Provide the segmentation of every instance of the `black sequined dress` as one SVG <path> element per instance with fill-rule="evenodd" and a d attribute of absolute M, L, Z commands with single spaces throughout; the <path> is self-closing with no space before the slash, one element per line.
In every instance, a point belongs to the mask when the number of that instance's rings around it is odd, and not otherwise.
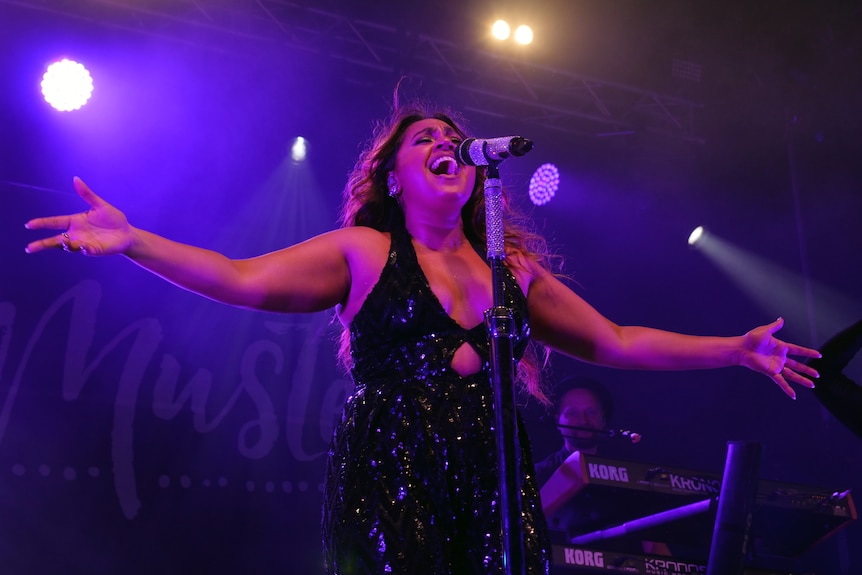
<path fill-rule="evenodd" d="M 496 575 L 502 572 L 497 464 L 493 420 L 493 398 L 488 365 L 489 346 L 486 328 L 482 324 L 466 330 L 443 310 L 420 267 L 410 236 L 405 230 L 393 231 L 388 260 L 377 283 L 351 324 L 354 391 L 347 401 L 331 445 L 325 485 L 323 520 L 325 557 L 328 573 L 342 575 L 400 574 L 421 575 Z M 528 575 L 548 573 L 550 554 L 547 531 L 535 482 L 528 438 L 521 432 L 522 521 Z M 505 271 L 505 303 L 515 312 L 515 357 L 523 355 L 529 333 L 526 300 L 512 273 Z M 466 341 L 486 361 L 481 372 L 463 378 L 450 367 L 454 353 Z"/>

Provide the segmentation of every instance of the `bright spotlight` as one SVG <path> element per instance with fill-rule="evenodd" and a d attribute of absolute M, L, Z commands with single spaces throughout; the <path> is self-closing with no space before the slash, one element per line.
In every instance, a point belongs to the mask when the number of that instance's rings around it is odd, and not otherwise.
<path fill-rule="evenodd" d="M 503 20 L 497 20 L 492 26 L 492 34 L 496 39 L 501 40 L 505 40 L 509 37 L 511 32 L 509 24 Z"/>
<path fill-rule="evenodd" d="M 299 135 L 294 141 L 291 147 L 291 157 L 293 161 L 297 162 L 301 162 L 305 160 L 307 153 L 307 140 Z"/>
<path fill-rule="evenodd" d="M 523 45 L 527 45 L 531 43 L 533 39 L 533 31 L 529 26 L 525 25 L 519 25 L 515 31 L 514 38 L 516 42 Z"/>
<path fill-rule="evenodd" d="M 554 164 L 546 163 L 541 166 L 535 171 L 530 180 L 528 194 L 531 200 L 535 205 L 540 206 L 546 204 L 554 197 L 559 186 L 560 178 L 558 169 Z"/>
<path fill-rule="evenodd" d="M 691 246 L 695 246 L 698 242 L 702 240 L 704 235 L 705 230 L 704 230 L 703 226 L 697 226 L 691 233 L 688 238 L 688 244 Z"/>
<path fill-rule="evenodd" d="M 42 93 L 45 99 L 51 106 L 60 111 L 70 111 L 79 109 L 87 102 L 93 92 L 93 81 L 88 71 L 82 64 L 67 59 L 63 59 L 50 65 L 44 75 L 41 83 Z"/>

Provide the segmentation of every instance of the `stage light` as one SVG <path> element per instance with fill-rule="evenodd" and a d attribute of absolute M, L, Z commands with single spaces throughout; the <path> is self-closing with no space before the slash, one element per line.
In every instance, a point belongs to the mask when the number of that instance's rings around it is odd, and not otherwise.
<path fill-rule="evenodd" d="M 786 324 L 785 330 L 804 330 L 808 326 L 808 337 L 812 343 L 820 341 L 817 333 L 833 334 L 847 327 L 848 318 L 862 317 L 862 308 L 857 294 L 844 294 L 832 286 L 819 283 L 787 266 L 777 263 L 771 256 L 755 254 L 708 230 L 703 235 L 697 244 L 696 253 L 705 257 L 731 280 L 771 317 L 784 317 Z"/>
<path fill-rule="evenodd" d="M 299 135 L 294 141 L 291 147 L 291 159 L 295 162 L 301 162 L 305 160 L 307 153 L 307 140 Z"/>
<path fill-rule="evenodd" d="M 523 45 L 527 45 L 531 43 L 533 39 L 533 31 L 529 26 L 525 25 L 520 25 L 516 30 L 514 36 L 515 41 Z"/>
<path fill-rule="evenodd" d="M 528 193 L 531 200 L 535 205 L 540 206 L 546 204 L 554 197 L 559 186 L 560 178 L 558 169 L 554 164 L 546 163 L 536 169 L 530 180 Z"/>
<path fill-rule="evenodd" d="M 511 32 L 509 24 L 503 20 L 497 20 L 492 26 L 492 34 L 496 39 L 501 40 L 505 40 L 509 38 Z"/>
<path fill-rule="evenodd" d="M 691 233 L 688 238 L 688 244 L 691 246 L 696 246 L 698 242 L 702 241 L 705 231 L 703 226 L 697 226 Z"/>
<path fill-rule="evenodd" d="M 89 99 L 93 90 L 93 81 L 88 71 L 82 64 L 67 59 L 63 59 L 50 65 L 44 75 L 41 83 L 42 93 L 45 99 L 51 106 L 60 111 L 72 111 L 81 108 Z"/>

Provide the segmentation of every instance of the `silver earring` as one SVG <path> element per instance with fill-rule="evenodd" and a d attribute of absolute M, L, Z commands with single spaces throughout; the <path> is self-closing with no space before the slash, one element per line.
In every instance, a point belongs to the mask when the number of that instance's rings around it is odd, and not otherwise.
<path fill-rule="evenodd" d="M 389 192 L 389 196 L 396 199 L 400 197 L 402 191 L 398 184 L 396 179 L 394 175 L 390 172 L 387 179 L 387 184 Z"/>

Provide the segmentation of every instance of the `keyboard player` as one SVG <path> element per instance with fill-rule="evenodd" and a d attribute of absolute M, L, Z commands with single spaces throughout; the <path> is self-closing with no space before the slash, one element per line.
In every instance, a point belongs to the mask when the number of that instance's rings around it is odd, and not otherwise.
<path fill-rule="evenodd" d="M 574 536 L 593 529 L 598 518 L 595 505 L 586 494 L 576 498 L 585 485 L 580 470 L 579 458 L 581 454 L 597 455 L 603 438 L 609 437 L 608 422 L 612 418 L 614 405 L 613 398 L 605 386 L 596 380 L 579 376 L 564 378 L 558 385 L 559 395 L 554 407 L 555 421 L 563 440 L 562 448 L 536 464 L 536 478 L 539 486 L 543 509 L 552 532 L 564 543 Z M 658 555 L 670 555 L 670 549 L 663 543 L 645 541 L 641 543 L 643 552 Z"/>

